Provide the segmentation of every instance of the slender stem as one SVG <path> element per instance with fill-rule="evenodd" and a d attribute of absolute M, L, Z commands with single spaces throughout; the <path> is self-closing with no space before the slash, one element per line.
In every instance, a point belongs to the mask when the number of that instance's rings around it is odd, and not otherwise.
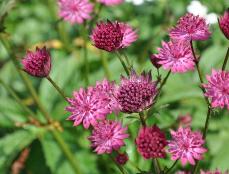
<path fill-rule="evenodd" d="M 121 56 L 118 52 L 115 52 L 115 53 L 119 59 L 127 75 L 129 76 L 129 71 L 126 65 Z"/>
<path fill-rule="evenodd" d="M 160 174 L 160 169 L 156 160 L 157 159 L 153 159 L 153 163 L 155 170 L 156 174 Z"/>
<path fill-rule="evenodd" d="M 6 90 L 16 101 L 22 108 L 25 112 L 27 112 L 30 116 L 35 118 L 35 114 L 28 108 L 18 96 L 11 87 L 4 83 L 2 79 L 0 79 L 0 82 L 2 85 Z"/>
<path fill-rule="evenodd" d="M 172 169 L 174 168 L 178 161 L 177 159 L 168 170 L 167 168 L 167 172 L 166 170 L 165 174 L 169 174 Z"/>
<path fill-rule="evenodd" d="M 51 131 L 51 132 L 53 136 L 57 142 L 59 146 L 62 150 L 67 158 L 72 167 L 73 167 L 75 174 L 81 174 L 81 172 L 79 168 L 78 169 L 78 164 L 75 160 L 75 158 L 67 145 L 59 133 L 60 132 L 58 132 L 55 130 Z"/>
<path fill-rule="evenodd" d="M 223 63 L 222 70 L 224 71 L 226 67 L 228 59 L 229 59 L 229 47 L 228 47 L 226 55 Z"/>
<path fill-rule="evenodd" d="M 87 34 L 86 23 L 84 23 L 84 28 L 82 28 L 83 30 L 83 39 L 84 37 L 83 46 L 83 56 L 84 60 L 85 72 L 84 76 L 85 78 L 85 85 L 88 86 L 89 82 L 89 72 L 90 70 L 88 58 L 87 45 L 87 40 L 88 40 L 87 36 L 88 38 Z"/>
<path fill-rule="evenodd" d="M 114 163 L 120 171 L 122 174 L 126 174 L 126 172 L 125 172 L 123 167 L 116 162 L 114 158 L 110 155 L 109 156 L 110 158 Z"/>
<path fill-rule="evenodd" d="M 128 57 L 124 51 L 122 52 L 127 63 L 129 69 L 130 67 L 131 69 L 131 65 Z M 121 55 L 121 52 L 120 53 Z"/>
<path fill-rule="evenodd" d="M 142 126 L 145 127 L 146 125 L 145 119 L 144 112 L 140 112 L 139 115 Z"/>
<path fill-rule="evenodd" d="M 47 76 L 46 78 L 53 86 L 63 98 L 67 101 L 68 101 L 66 96 L 63 90 L 54 82 L 50 76 Z"/>
<path fill-rule="evenodd" d="M 100 51 L 101 62 L 103 66 L 105 74 L 108 80 L 109 80 L 111 76 L 109 68 L 108 63 L 107 57 L 104 57 L 103 51 Z"/>
<path fill-rule="evenodd" d="M 166 83 L 171 73 L 171 71 L 169 71 L 166 76 L 161 83 L 159 89 L 157 90 L 161 91 L 161 90 Z"/>

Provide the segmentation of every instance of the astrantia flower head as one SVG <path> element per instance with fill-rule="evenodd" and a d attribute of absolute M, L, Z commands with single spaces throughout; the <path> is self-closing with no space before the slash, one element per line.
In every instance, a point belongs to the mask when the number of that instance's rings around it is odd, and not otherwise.
<path fill-rule="evenodd" d="M 221 30 L 224 34 L 227 39 L 229 39 L 229 7 L 224 13 L 224 15 L 219 18 L 219 25 Z"/>
<path fill-rule="evenodd" d="M 107 6 L 111 6 L 118 5 L 124 2 L 122 1 L 124 0 L 98 0 L 99 2 Z"/>
<path fill-rule="evenodd" d="M 136 31 L 129 25 L 125 23 L 120 23 L 121 31 L 123 34 L 123 39 L 121 45 L 122 48 L 125 48 L 129 46 L 134 42 L 137 40 L 138 36 Z"/>
<path fill-rule="evenodd" d="M 190 128 L 183 128 L 181 127 L 177 130 L 179 131 L 171 131 L 172 140 L 170 140 L 168 146 L 169 146 L 169 150 L 168 150 L 171 154 L 172 155 L 171 159 L 173 160 L 177 160 L 180 159 L 182 164 L 183 165 L 184 165 L 189 162 L 190 164 L 195 165 L 195 159 L 197 160 L 201 160 L 202 158 L 203 152 L 204 154 L 207 150 L 203 147 L 204 141 L 204 140 L 201 133 L 199 132 L 192 132 Z"/>
<path fill-rule="evenodd" d="M 221 171 L 217 169 L 214 171 L 205 171 L 201 170 L 200 173 L 201 174 L 229 174 L 229 171 L 221 172 Z"/>
<path fill-rule="evenodd" d="M 190 114 L 185 114 L 187 115 L 180 115 L 177 120 L 179 124 L 179 126 L 181 126 L 186 127 L 191 125 L 192 119 L 192 118 Z"/>
<path fill-rule="evenodd" d="M 125 165 L 129 158 L 127 153 L 118 153 L 118 154 L 115 158 L 115 160 L 118 164 L 123 165 Z"/>
<path fill-rule="evenodd" d="M 136 139 L 136 143 L 138 152 L 146 159 L 155 158 L 163 158 L 166 156 L 165 149 L 164 149 L 167 144 L 166 137 L 165 139 L 165 134 L 155 125 L 151 127 L 144 127 L 139 130 L 138 136 Z"/>
<path fill-rule="evenodd" d="M 89 138 L 92 144 L 92 148 L 99 154 L 107 153 L 111 153 L 113 150 L 117 150 L 121 147 L 125 145 L 124 140 L 124 139 L 128 138 L 128 134 L 126 133 L 127 127 L 123 127 L 121 123 L 119 122 L 109 120 L 106 120 L 99 122 L 95 125 L 93 131 L 92 129 L 92 134 Z"/>
<path fill-rule="evenodd" d="M 158 59 L 157 65 L 158 64 L 162 65 L 163 68 L 167 70 L 170 70 L 175 73 L 182 73 L 186 72 L 190 70 L 194 70 L 195 66 L 194 59 L 189 42 L 183 41 L 172 41 L 168 42 L 162 42 L 162 48 L 158 48 L 159 54 L 153 56 Z"/>
<path fill-rule="evenodd" d="M 97 23 L 97 25 L 95 29 L 93 29 L 91 36 L 90 36 L 93 43 L 97 48 L 105 50 L 109 52 L 115 51 L 119 49 L 127 47 L 138 38 L 137 37 L 136 31 L 135 31 L 128 25 L 124 23 L 114 22 L 112 22 L 108 20 L 107 22 L 103 22 Z"/>
<path fill-rule="evenodd" d="M 113 112 L 117 114 L 118 114 L 118 113 L 120 109 L 119 104 L 115 98 L 114 94 L 116 87 L 114 82 L 110 82 L 106 79 L 105 79 L 101 82 L 97 81 L 96 84 L 96 86 L 94 88 L 95 92 L 97 93 L 99 98 L 101 97 L 101 95 L 105 96 L 107 99 L 109 101 L 107 106 L 105 107 L 111 112 L 109 113 Z"/>
<path fill-rule="evenodd" d="M 174 28 L 170 30 L 170 37 L 174 39 L 181 40 L 207 40 L 210 36 L 211 34 L 209 30 L 209 27 L 204 18 L 197 16 L 192 15 L 194 14 L 188 13 L 186 15 L 180 18 L 177 24 Z"/>
<path fill-rule="evenodd" d="M 140 112 L 146 109 L 152 105 L 153 103 L 154 98 L 157 92 L 156 86 L 156 82 L 153 82 L 151 76 L 151 72 L 147 73 L 143 72 L 139 77 L 133 69 L 129 77 L 127 78 L 122 76 L 121 79 L 121 83 L 116 92 L 116 98 L 120 106 L 121 111 L 124 112 L 129 113 Z"/>
<path fill-rule="evenodd" d="M 178 171 L 174 174 L 191 174 L 191 172 L 187 171 Z"/>
<path fill-rule="evenodd" d="M 229 111 L 229 71 L 215 70 L 213 68 L 212 73 L 210 76 L 207 76 L 208 83 L 203 85 L 206 91 L 205 96 L 207 96 L 210 100 L 211 98 L 211 104 L 213 108 L 218 107 L 222 108 L 226 107 Z"/>
<path fill-rule="evenodd" d="M 154 67 L 158 69 L 161 67 L 161 64 L 157 63 L 161 60 L 159 59 L 158 59 L 157 55 L 153 54 L 150 55 L 150 60 Z"/>
<path fill-rule="evenodd" d="M 87 0 L 58 0 L 58 4 L 60 9 L 59 14 L 59 16 L 63 18 L 64 20 L 68 21 L 72 24 L 79 23 L 77 24 L 81 24 L 86 20 L 91 18 L 90 15 L 90 14 L 93 10 L 93 4 L 92 4 Z"/>
<path fill-rule="evenodd" d="M 68 119 L 68 120 L 72 120 L 74 122 L 74 126 L 78 126 L 79 124 L 83 123 L 84 128 L 89 128 L 90 124 L 94 126 L 97 122 L 97 120 L 104 120 L 106 117 L 110 112 L 111 111 L 105 107 L 109 104 L 109 101 L 106 96 L 102 95 L 101 93 L 99 98 L 98 95 L 94 90 L 94 88 L 90 87 L 86 90 L 81 88 L 79 91 L 75 91 L 73 94 L 73 98 L 69 98 L 68 101 L 70 104 L 70 106 L 66 107 L 67 112 L 68 111 L 72 113 Z"/>
<path fill-rule="evenodd" d="M 40 77 L 46 77 L 49 75 L 51 68 L 51 57 L 49 51 L 44 47 L 41 49 L 40 50 L 37 46 L 36 51 L 33 52 L 29 51 L 28 50 L 26 55 L 23 60 L 22 58 L 23 70 L 25 71 L 29 74 L 33 76 Z"/>

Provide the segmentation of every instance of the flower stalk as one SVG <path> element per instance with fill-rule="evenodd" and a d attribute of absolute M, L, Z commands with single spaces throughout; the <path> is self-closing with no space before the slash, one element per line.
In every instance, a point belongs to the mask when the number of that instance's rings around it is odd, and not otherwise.
<path fill-rule="evenodd" d="M 226 55 L 224 59 L 224 60 L 222 67 L 223 72 L 224 71 L 226 67 L 229 57 L 229 47 L 228 47 Z"/>

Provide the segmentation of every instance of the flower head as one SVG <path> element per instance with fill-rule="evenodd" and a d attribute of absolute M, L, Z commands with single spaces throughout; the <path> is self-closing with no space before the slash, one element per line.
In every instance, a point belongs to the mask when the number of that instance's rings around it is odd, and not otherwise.
<path fill-rule="evenodd" d="M 133 30 L 133 28 L 129 25 L 125 23 L 120 23 L 121 31 L 123 34 L 123 39 L 121 45 L 122 48 L 125 48 L 129 46 L 134 42 L 137 40 L 138 36 L 135 30 Z"/>
<path fill-rule="evenodd" d="M 224 15 L 219 18 L 219 25 L 221 30 L 224 34 L 227 39 L 229 39 L 229 9 L 227 9 L 224 13 Z"/>
<path fill-rule="evenodd" d="M 106 120 L 99 122 L 95 125 L 93 131 L 92 129 L 92 134 L 89 138 L 92 144 L 92 148 L 99 154 L 107 153 L 111 153 L 114 150 L 118 150 L 120 147 L 125 145 L 124 140 L 124 139 L 128 138 L 128 134 L 126 133 L 127 127 L 123 127 L 121 123 L 119 122 L 109 120 Z"/>
<path fill-rule="evenodd" d="M 150 55 L 150 60 L 154 67 L 158 69 L 161 67 L 161 64 L 157 63 L 161 60 L 159 59 L 158 59 L 157 55 L 153 54 Z"/>
<path fill-rule="evenodd" d="M 72 24 L 78 23 L 76 24 L 81 24 L 86 20 L 91 18 L 90 15 L 90 14 L 93 10 L 93 4 L 92 4 L 87 0 L 58 0 L 58 4 L 60 9 L 59 14 L 59 16 L 63 18 L 64 20 L 68 21 Z"/>
<path fill-rule="evenodd" d="M 180 115 L 177 120 L 179 124 L 179 126 L 188 127 L 191 125 L 192 119 L 191 115 L 189 114 L 185 114 L 187 115 Z"/>
<path fill-rule="evenodd" d="M 155 56 L 157 60 L 157 64 L 163 65 L 162 66 L 163 68 L 167 70 L 170 70 L 175 73 L 182 73 L 186 72 L 190 70 L 194 70 L 195 66 L 194 59 L 191 49 L 190 45 L 188 42 L 184 41 L 172 41 L 168 42 L 162 42 L 162 48 L 158 48 L 159 54 L 155 55 L 153 56 Z"/>
<path fill-rule="evenodd" d="M 40 50 L 37 46 L 36 51 L 33 52 L 29 51 L 28 50 L 26 55 L 23 60 L 22 58 L 23 70 L 25 71 L 29 74 L 33 76 L 40 77 L 46 77 L 49 75 L 51 68 L 51 57 L 49 51 L 44 47 L 41 49 Z"/>
<path fill-rule="evenodd" d="M 183 40 L 207 40 L 211 34 L 209 30 L 209 26 L 206 23 L 205 19 L 201 17 L 197 16 L 192 15 L 194 14 L 188 13 L 186 15 L 180 18 L 177 24 L 174 28 L 170 30 L 170 37 L 174 39 Z"/>
<path fill-rule="evenodd" d="M 107 6 L 111 6 L 118 5 L 124 2 L 122 1 L 124 0 L 98 0 L 99 2 Z"/>
<path fill-rule="evenodd" d="M 67 112 L 68 111 L 72 113 L 68 119 L 68 120 L 72 120 L 74 122 L 74 126 L 78 126 L 81 123 L 83 123 L 84 128 L 88 129 L 90 125 L 94 126 L 97 122 L 97 120 L 104 120 L 106 117 L 110 112 L 110 110 L 106 107 L 109 103 L 109 101 L 105 95 L 101 94 L 99 98 L 98 95 L 94 90 L 94 88 L 90 87 L 86 90 L 81 88 L 80 90 L 73 93 L 73 98 L 69 98 L 68 101 L 70 104 L 70 106 L 66 107 Z"/>
<path fill-rule="evenodd" d="M 109 52 L 115 51 L 122 48 L 128 47 L 133 42 L 137 39 L 137 36 L 136 31 L 135 31 L 128 25 L 124 23 L 114 22 L 112 22 L 108 20 L 107 22 L 103 22 L 97 23 L 97 24 L 96 28 L 92 31 L 91 39 L 93 42 L 93 43 L 97 48 L 105 50 Z"/>
<path fill-rule="evenodd" d="M 136 143 L 138 152 L 146 159 L 155 158 L 164 158 L 166 154 L 164 149 L 167 144 L 166 137 L 165 139 L 165 134 L 155 125 L 151 127 L 145 127 L 141 128 L 136 139 Z"/>
<path fill-rule="evenodd" d="M 208 83 L 203 85 L 206 91 L 205 96 L 206 96 L 211 99 L 211 103 L 212 107 L 218 107 L 222 108 L 227 107 L 228 111 L 229 109 L 229 72 L 220 70 L 214 70 L 213 68 L 212 73 L 210 76 L 207 76 Z"/>
<path fill-rule="evenodd" d="M 191 172 L 187 171 L 178 171 L 174 174 L 191 174 Z"/>
<path fill-rule="evenodd" d="M 146 109 L 152 105 L 153 103 L 154 98 L 157 92 L 156 86 L 156 82 L 153 82 L 151 76 L 151 72 L 147 73 L 143 72 L 139 77 L 133 70 L 128 78 L 122 76 L 121 79 L 121 83 L 116 92 L 116 98 L 120 106 L 121 111 L 124 112 L 129 113 L 140 112 Z"/>
<path fill-rule="evenodd" d="M 121 165 L 125 165 L 126 163 L 129 159 L 128 154 L 126 153 L 118 153 L 118 154 L 115 158 L 116 162 Z"/>
<path fill-rule="evenodd" d="M 205 171 L 201 170 L 200 173 L 201 174 L 229 174 L 229 171 L 221 172 L 221 171 L 217 169 L 214 171 Z"/>
<path fill-rule="evenodd" d="M 207 150 L 203 147 L 204 141 L 200 132 L 192 132 L 190 128 L 183 128 L 181 127 L 177 130 L 179 131 L 171 131 L 172 140 L 170 140 L 168 146 L 169 146 L 169 150 L 168 150 L 171 154 L 172 156 L 171 160 L 176 160 L 180 159 L 182 164 L 183 165 L 184 165 L 188 162 L 193 165 L 195 165 L 195 159 L 197 160 L 201 160 L 202 158 L 203 152 L 204 154 Z"/>

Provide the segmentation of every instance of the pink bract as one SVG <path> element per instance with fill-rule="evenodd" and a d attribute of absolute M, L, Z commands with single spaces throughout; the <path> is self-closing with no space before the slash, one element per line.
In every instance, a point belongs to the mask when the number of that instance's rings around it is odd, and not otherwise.
<path fill-rule="evenodd" d="M 122 48 L 125 48 L 129 46 L 138 39 L 138 36 L 136 31 L 134 30 L 133 29 L 131 26 L 125 23 L 120 23 L 121 31 L 123 34 L 123 39 L 121 44 Z"/>
<path fill-rule="evenodd" d="M 224 13 L 224 15 L 219 18 L 219 25 L 221 30 L 227 39 L 229 39 L 229 9 L 227 9 Z"/>
<path fill-rule="evenodd" d="M 205 171 L 201 170 L 200 173 L 201 174 L 229 174 L 229 171 L 221 172 L 221 171 L 217 169 L 214 171 Z"/>

